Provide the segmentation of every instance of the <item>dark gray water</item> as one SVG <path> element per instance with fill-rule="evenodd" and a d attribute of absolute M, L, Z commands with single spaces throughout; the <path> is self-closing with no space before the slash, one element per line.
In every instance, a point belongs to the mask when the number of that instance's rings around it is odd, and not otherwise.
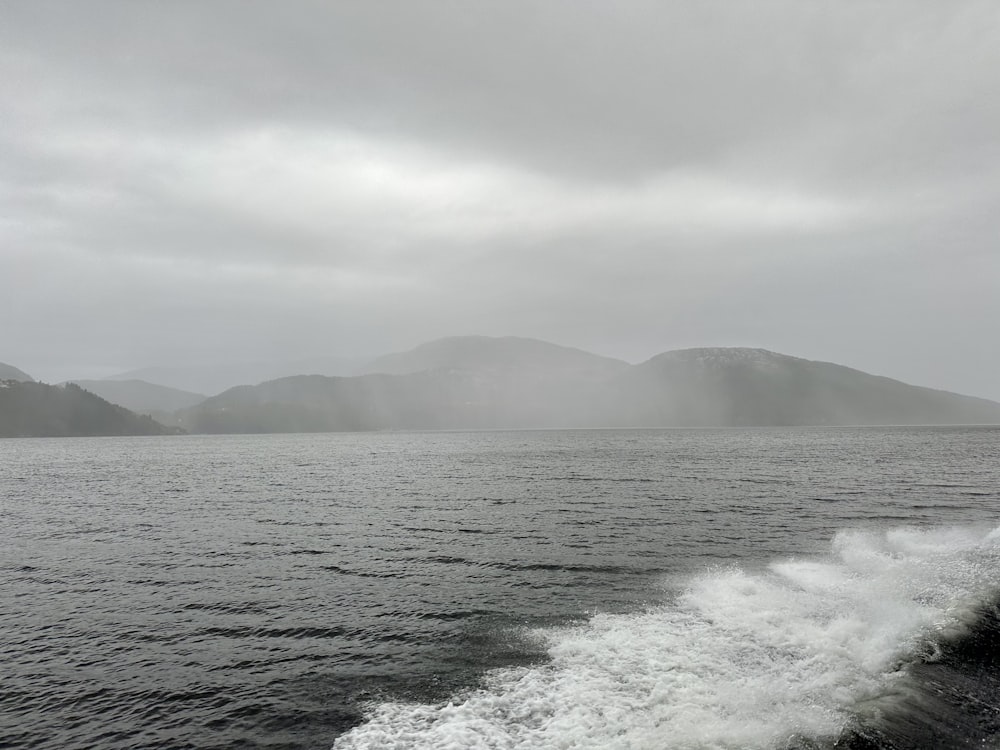
<path fill-rule="evenodd" d="M 422 747 L 543 748 L 816 747 L 836 741 L 855 747 L 999 746 L 994 598 L 999 580 L 1000 429 L 988 428 L 518 432 L 22 440 L 0 441 L 0 655 L 0 746 L 49 748 Z"/>

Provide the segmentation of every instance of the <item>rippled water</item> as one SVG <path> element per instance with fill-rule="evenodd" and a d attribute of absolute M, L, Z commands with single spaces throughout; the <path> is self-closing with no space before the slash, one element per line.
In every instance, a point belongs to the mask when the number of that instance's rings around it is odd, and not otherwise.
<path fill-rule="evenodd" d="M 23 440 L 0 441 L 0 654 L 0 746 L 52 748 L 393 747 L 809 747 L 855 725 L 854 747 L 906 746 L 899 736 L 992 742 L 997 701 L 980 692 L 995 677 L 993 630 L 980 628 L 1000 577 L 995 533 L 1000 507 L 1000 430 L 992 428 L 516 432 Z M 962 649 L 969 627 L 976 633 L 977 694 L 962 700 L 987 706 L 971 720 L 947 713 L 941 728 L 914 727 L 899 717 L 908 700 L 925 711 L 926 650 Z M 886 740 L 887 716 L 908 727 Z"/>

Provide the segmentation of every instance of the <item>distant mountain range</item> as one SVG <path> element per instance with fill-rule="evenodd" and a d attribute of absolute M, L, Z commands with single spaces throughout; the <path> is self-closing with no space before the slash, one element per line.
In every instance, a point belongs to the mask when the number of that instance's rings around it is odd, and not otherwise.
<path fill-rule="evenodd" d="M 369 374 L 351 377 L 297 376 L 232 389 L 178 414 L 178 424 L 193 432 L 239 432 L 566 427 L 652 427 L 1000 423 L 1000 403 L 914 386 L 829 363 L 815 362 L 759 349 L 732 348 L 692 349 L 665 353 L 636 365 L 530 339 L 463 337 L 435 341 L 408 352 L 381 357 L 368 365 Z"/>
<path fill-rule="evenodd" d="M 283 377 L 302 374 L 341 375 L 358 375 L 365 360 L 331 356 L 280 362 L 246 362 L 206 365 L 148 367 L 112 375 L 104 380 L 123 381 L 142 381 L 167 387 L 184 392 L 215 395 L 238 385 L 252 385 Z"/>
<path fill-rule="evenodd" d="M 495 338 L 480 336 L 441 338 L 406 352 L 389 354 L 371 359 L 329 356 L 283 362 L 248 362 L 219 365 L 169 366 L 143 368 L 118 374 L 103 379 L 72 382 L 94 384 L 112 381 L 146 382 L 188 393 L 217 395 L 232 387 L 258 384 L 281 378 L 300 375 L 353 376 L 368 374 L 406 374 L 435 369 L 459 369 L 468 370 L 502 366 L 506 368 L 580 368 L 585 361 L 598 372 L 609 372 L 630 366 L 625 362 L 531 339 L 511 337 Z M 97 393 L 112 393 L 100 385 Z M 152 405 L 144 405 L 145 410 L 159 408 Z"/>
<path fill-rule="evenodd" d="M 169 427 L 204 433 L 300 432 L 415 429 L 768 426 L 910 424 L 1000 424 L 1000 403 L 911 385 L 830 363 L 811 361 L 757 348 L 703 348 L 666 352 L 638 365 L 532 339 L 473 336 L 442 339 L 356 366 L 355 375 L 302 374 L 234 387 L 212 397 L 137 380 L 78 381 L 88 390 L 139 413 L 152 414 Z M 0 423 L 0 435 L 10 433 Z M 51 421 L 43 408 L 41 419 Z"/>

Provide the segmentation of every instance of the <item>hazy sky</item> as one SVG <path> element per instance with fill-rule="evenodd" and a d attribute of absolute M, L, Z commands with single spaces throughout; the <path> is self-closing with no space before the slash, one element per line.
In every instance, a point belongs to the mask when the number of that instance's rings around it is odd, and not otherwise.
<path fill-rule="evenodd" d="M 837 362 L 916 383 L 1000 399 L 1000 2 L 689 1 L 305 2 L 141 2 L 7 0 L 0 13 L 0 359 L 49 381 L 98 375 L 150 365 L 380 353 L 459 333 L 532 336 L 634 361 L 680 347 L 745 345 Z"/>

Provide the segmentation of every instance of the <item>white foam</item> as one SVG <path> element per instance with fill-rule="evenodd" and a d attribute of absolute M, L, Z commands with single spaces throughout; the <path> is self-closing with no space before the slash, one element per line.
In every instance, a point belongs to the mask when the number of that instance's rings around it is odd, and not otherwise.
<path fill-rule="evenodd" d="M 897 677 L 899 662 L 938 630 L 958 627 L 969 611 L 998 581 L 1000 534 L 966 529 L 923 530 L 899 529 L 884 533 L 844 532 L 837 535 L 829 559 L 780 561 L 761 574 L 734 569 L 713 572 L 694 580 L 674 604 L 637 615 L 596 615 L 583 627 L 546 631 L 551 662 L 537 667 L 489 673 L 480 689 L 444 705 L 386 703 L 373 707 L 367 722 L 338 739 L 334 748 L 408 748 L 508 750 L 579 748 L 638 750 L 645 748 L 766 748 L 798 735 L 813 737 L 837 736 L 853 706 L 886 692 Z"/>

